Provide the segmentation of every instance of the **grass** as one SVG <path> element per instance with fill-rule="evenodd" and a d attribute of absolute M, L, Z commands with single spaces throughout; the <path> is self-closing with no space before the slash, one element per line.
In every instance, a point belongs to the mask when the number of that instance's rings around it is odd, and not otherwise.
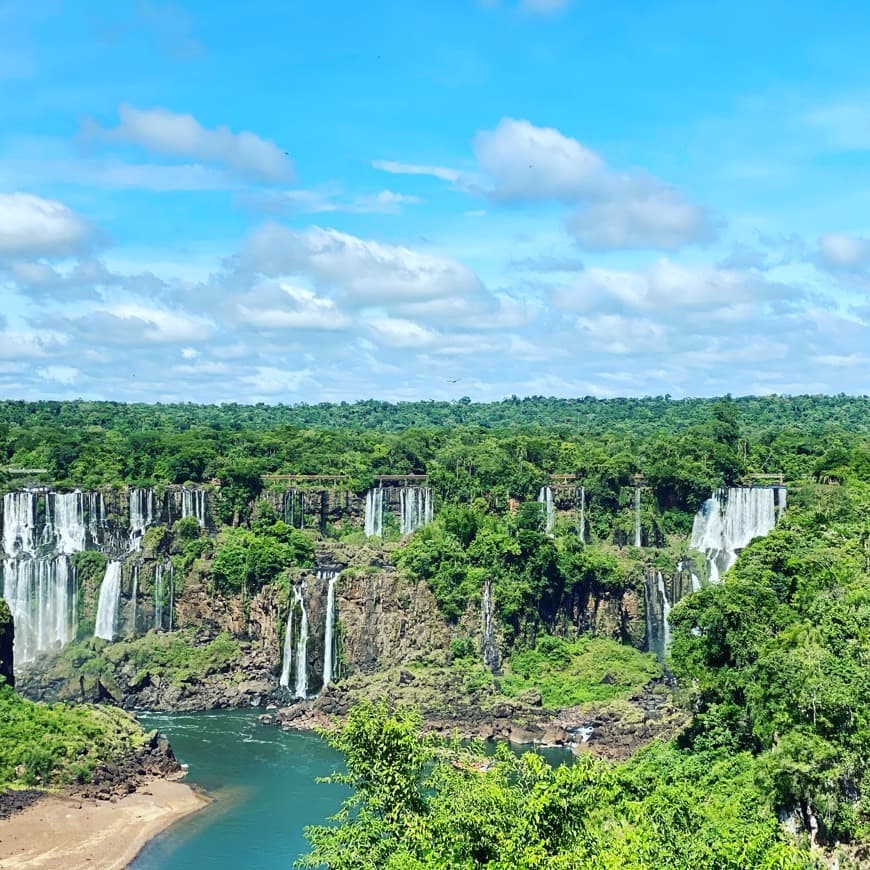
<path fill-rule="evenodd" d="M 15 694 L 8 686 L 0 685 L 0 789 L 23 787 L 48 787 L 89 781 L 98 762 L 119 757 L 142 745 L 145 735 L 141 727 L 131 715 L 115 707 L 91 705 L 44 704 L 31 702 Z"/>
<path fill-rule="evenodd" d="M 535 649 L 513 653 L 505 665 L 505 674 L 499 680 L 501 692 L 508 697 L 516 697 L 530 690 L 540 691 L 543 706 L 551 708 L 569 707 L 591 702 L 604 702 L 626 698 L 641 689 L 653 679 L 661 676 L 661 668 L 654 655 L 640 652 L 633 648 L 605 638 L 582 637 L 572 642 L 548 635 L 539 639 Z"/>
<path fill-rule="evenodd" d="M 195 632 L 189 629 L 167 634 L 151 632 L 133 640 L 109 644 L 97 639 L 91 639 L 67 648 L 47 677 L 81 675 L 94 677 L 116 673 L 122 670 L 136 670 L 131 683 L 136 686 L 149 677 L 166 678 L 174 685 L 196 682 L 213 673 L 223 672 L 238 660 L 240 649 L 238 641 L 227 633 L 221 633 L 208 643 L 197 645 L 194 640 Z"/>

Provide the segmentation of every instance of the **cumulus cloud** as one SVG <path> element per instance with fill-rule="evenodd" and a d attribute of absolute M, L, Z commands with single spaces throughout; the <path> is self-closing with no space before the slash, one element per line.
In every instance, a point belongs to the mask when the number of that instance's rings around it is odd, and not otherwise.
<path fill-rule="evenodd" d="M 85 125 L 83 132 L 87 139 L 109 143 L 131 144 L 167 158 L 192 159 L 221 166 L 251 180 L 263 182 L 287 182 L 292 180 L 294 175 L 292 160 L 273 142 L 246 131 L 235 133 L 224 125 L 211 129 L 203 126 L 195 117 L 161 108 L 139 109 L 128 104 L 119 106 L 119 125 L 108 130 L 92 122 Z"/>
<path fill-rule="evenodd" d="M 606 165 L 600 156 L 574 139 L 565 136 L 554 128 L 538 127 L 525 120 L 503 118 L 493 131 L 479 131 L 474 141 L 474 151 L 481 167 L 494 183 L 493 195 L 499 199 L 509 201 L 532 201 L 546 199 L 555 199 L 570 202 L 589 196 L 600 188 Z"/>
<path fill-rule="evenodd" d="M 387 305 L 406 302 L 418 302 L 451 297 L 470 298 L 488 295 L 482 283 L 472 270 L 455 260 L 414 250 L 406 247 L 365 240 L 337 230 L 312 227 L 301 231 L 270 223 L 259 228 L 248 238 L 238 259 L 243 268 L 266 275 L 307 275 L 316 286 L 337 291 L 350 302 L 367 305 Z"/>
<path fill-rule="evenodd" d="M 690 242 L 712 241 L 714 234 L 708 215 L 704 209 L 686 200 L 674 189 L 653 181 L 647 185 L 632 183 L 626 185 L 624 192 L 618 193 L 611 198 L 593 201 L 569 218 L 567 224 L 569 231 L 586 250 L 604 250 L 650 248 L 675 251 Z"/>
<path fill-rule="evenodd" d="M 491 183 L 490 195 L 499 202 L 516 203 L 556 200 L 579 208 L 566 224 L 581 246 L 594 250 L 639 248 L 676 249 L 690 243 L 710 241 L 716 234 L 706 209 L 686 199 L 678 190 L 644 172 L 618 172 L 610 168 L 601 156 L 575 139 L 553 128 L 536 126 L 526 120 L 503 118 L 494 130 L 478 132 L 474 142 L 474 150 L 481 168 Z"/>
<path fill-rule="evenodd" d="M 558 288 L 552 294 L 553 305 L 563 310 L 575 311 L 610 310 L 622 309 L 638 312 L 654 311 L 697 310 L 714 320 L 722 310 L 729 313 L 718 319 L 734 319 L 751 316 L 757 305 L 777 299 L 799 299 L 803 294 L 799 289 L 772 281 L 753 272 L 719 268 L 712 266 L 688 267 L 662 257 L 641 270 L 625 271 L 594 267 L 583 270 L 574 281 Z"/>
<path fill-rule="evenodd" d="M 825 268 L 853 272 L 862 272 L 870 268 L 870 239 L 841 233 L 828 233 L 818 238 L 818 253 L 820 262 Z"/>
<path fill-rule="evenodd" d="M 26 193 L 0 193 L 0 257 L 59 257 L 78 252 L 87 247 L 93 236 L 93 229 L 87 221 L 62 203 Z"/>
<path fill-rule="evenodd" d="M 332 299 L 320 296 L 310 290 L 281 283 L 274 285 L 267 284 L 244 296 L 238 302 L 238 314 L 241 321 L 250 326 L 270 330 L 288 329 L 338 331 L 346 330 L 352 323 L 351 318 L 339 309 Z"/>

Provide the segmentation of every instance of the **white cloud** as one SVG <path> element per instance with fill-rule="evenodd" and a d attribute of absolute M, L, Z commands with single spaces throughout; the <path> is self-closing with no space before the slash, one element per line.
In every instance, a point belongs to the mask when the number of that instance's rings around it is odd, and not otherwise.
<path fill-rule="evenodd" d="M 0 358 L 15 360 L 21 358 L 34 358 L 43 357 L 61 349 L 67 344 L 68 339 L 65 334 L 52 330 L 34 330 L 9 329 L 0 331 Z"/>
<path fill-rule="evenodd" d="M 417 196 L 398 193 L 386 189 L 374 194 L 359 194 L 352 196 L 344 196 L 337 190 L 318 190 L 294 189 L 282 191 L 267 191 L 248 198 L 252 203 L 272 212 L 293 212 L 313 214 L 337 212 L 364 214 L 399 214 L 402 206 L 419 204 L 423 200 Z"/>
<path fill-rule="evenodd" d="M 688 267 L 662 257 L 640 271 L 621 271 L 593 266 L 581 271 L 573 283 L 557 288 L 552 295 L 553 304 L 562 310 L 587 311 L 619 308 L 639 312 L 673 312 L 679 309 L 700 311 L 712 319 L 736 319 L 753 315 L 757 305 L 776 299 L 800 299 L 801 292 L 791 287 L 773 282 L 756 273 L 708 266 Z"/>
<path fill-rule="evenodd" d="M 100 141 L 133 144 L 153 153 L 170 158 L 192 159 L 222 166 L 247 178 L 264 182 L 284 182 L 292 180 L 294 174 L 292 161 L 276 144 L 247 131 L 235 133 L 225 126 L 208 129 L 190 114 L 183 114 L 160 108 L 142 110 L 123 103 L 119 108 L 120 123 L 112 129 L 102 128 L 90 121 L 83 130 L 86 137 Z"/>
<path fill-rule="evenodd" d="M 714 234 L 705 210 L 683 198 L 676 190 L 657 183 L 651 183 L 646 191 L 640 184 L 627 184 L 624 194 L 591 203 L 568 220 L 568 228 L 580 244 L 588 250 L 605 250 L 647 248 L 675 251 L 691 241 L 710 241 Z"/>
<path fill-rule="evenodd" d="M 124 302 L 103 309 L 95 313 L 107 315 L 120 322 L 128 330 L 135 330 L 145 342 L 165 343 L 202 341 L 210 337 L 215 327 L 209 321 L 182 312 L 156 308 L 139 302 Z"/>
<path fill-rule="evenodd" d="M 841 233 L 828 233 L 818 238 L 819 257 L 823 266 L 836 270 L 840 269 L 848 271 L 862 271 L 870 267 L 870 239 Z"/>
<path fill-rule="evenodd" d="M 266 275 L 306 275 L 319 287 L 331 289 L 359 305 L 383 305 L 457 297 L 464 298 L 487 297 L 485 288 L 472 270 L 455 260 L 416 251 L 406 247 L 366 240 L 332 229 L 313 227 L 299 231 L 271 223 L 258 228 L 248 239 L 240 257 L 242 267 Z"/>
<path fill-rule="evenodd" d="M 393 174 L 406 175 L 429 176 L 452 183 L 456 183 L 463 177 L 463 173 L 455 169 L 433 165 L 414 164 L 388 160 L 373 160 L 372 164 L 373 168 Z"/>
<path fill-rule="evenodd" d="M 480 166 L 494 182 L 494 194 L 497 198 L 510 201 L 553 199 L 572 201 L 588 196 L 600 186 L 605 165 L 600 156 L 574 139 L 565 136 L 555 129 L 538 127 L 525 120 L 503 118 L 494 130 L 478 132 L 474 142 L 474 150 Z"/>
<path fill-rule="evenodd" d="M 582 246 L 595 250 L 638 248 L 676 249 L 690 243 L 712 240 L 715 234 L 706 210 L 684 198 L 676 189 L 645 173 L 639 172 L 617 172 L 609 168 L 601 156 L 575 139 L 553 128 L 536 126 L 525 120 L 503 118 L 493 131 L 479 131 L 473 145 L 479 164 L 491 183 L 490 196 L 502 202 L 531 202 L 553 200 L 579 206 L 579 211 L 567 221 L 569 229 Z"/>
<path fill-rule="evenodd" d="M 23 257 L 34 256 L 59 257 L 79 251 L 86 247 L 92 237 L 92 228 L 86 220 L 61 203 L 26 193 L 0 193 L 0 257 Z"/>
<path fill-rule="evenodd" d="M 44 380 L 52 381 L 68 385 L 72 384 L 80 377 L 81 373 L 77 368 L 65 365 L 50 365 L 37 370 L 37 375 Z"/>
<path fill-rule="evenodd" d="M 438 341 L 436 333 L 410 320 L 397 318 L 374 318 L 367 321 L 367 325 L 377 342 L 393 348 L 410 349 L 418 350 L 430 347 Z"/>
<path fill-rule="evenodd" d="M 276 287 L 267 285 L 243 298 L 238 305 L 238 312 L 242 321 L 248 325 L 269 330 L 285 329 L 341 331 L 351 327 L 352 319 L 339 310 L 332 299 L 319 296 L 310 290 L 286 284 L 280 284 Z"/>

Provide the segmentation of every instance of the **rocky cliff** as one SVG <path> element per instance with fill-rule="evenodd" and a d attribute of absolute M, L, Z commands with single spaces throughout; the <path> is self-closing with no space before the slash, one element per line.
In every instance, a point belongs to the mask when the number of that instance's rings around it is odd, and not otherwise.
<path fill-rule="evenodd" d="M 5 680 L 7 684 L 14 685 L 13 655 L 14 635 L 14 626 L 11 612 L 5 601 L 0 597 L 0 681 Z"/>

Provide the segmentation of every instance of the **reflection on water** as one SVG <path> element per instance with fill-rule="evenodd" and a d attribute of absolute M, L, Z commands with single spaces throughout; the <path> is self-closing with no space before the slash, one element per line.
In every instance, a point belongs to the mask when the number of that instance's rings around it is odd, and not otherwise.
<path fill-rule="evenodd" d="M 190 765 L 186 781 L 205 789 L 213 801 L 206 809 L 182 821 L 150 843 L 132 865 L 135 870 L 192 870 L 202 868 L 249 868 L 286 870 L 307 847 L 302 831 L 305 825 L 322 823 L 337 810 L 348 792 L 343 786 L 319 784 L 314 780 L 341 767 L 341 756 L 313 734 L 289 733 L 258 723 L 256 711 L 220 711 L 188 714 L 139 714 L 139 718 L 146 730 L 156 728 L 169 737 L 179 761 Z"/>

